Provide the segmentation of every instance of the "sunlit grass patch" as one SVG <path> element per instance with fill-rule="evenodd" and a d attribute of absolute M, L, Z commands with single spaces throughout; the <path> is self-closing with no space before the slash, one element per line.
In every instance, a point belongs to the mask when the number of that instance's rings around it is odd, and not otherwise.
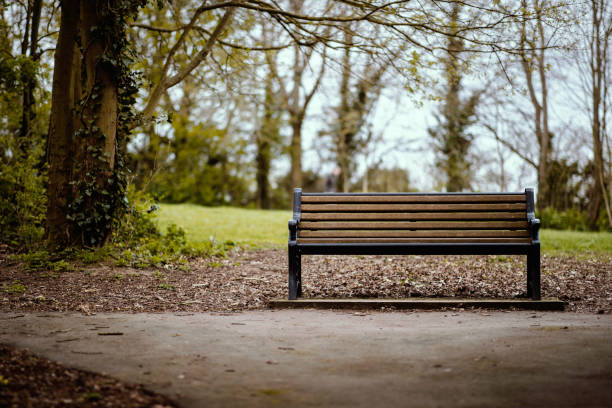
<path fill-rule="evenodd" d="M 220 242 L 231 241 L 244 245 L 249 245 L 257 247 L 281 247 L 287 245 L 288 233 L 287 221 L 292 217 L 291 211 L 249 209 L 230 207 L 207 207 L 190 204 L 162 204 L 158 213 L 159 226 L 164 229 L 173 222 L 185 230 L 189 241 L 193 242 L 208 241 L 211 237 Z M 541 233 L 542 252 L 551 256 L 605 256 L 612 257 L 612 233 L 602 232 L 584 232 L 543 229 Z M 503 257 L 498 260 L 503 262 Z"/>
<path fill-rule="evenodd" d="M 606 232 L 591 232 L 567 231 L 547 229 L 541 230 L 541 243 L 543 252 L 552 256 L 562 255 L 585 256 L 599 256 L 612 257 L 612 233 Z"/>
<path fill-rule="evenodd" d="M 288 236 L 288 229 L 287 222 L 292 217 L 291 211 L 246 209 L 231 207 L 207 207 L 190 204 L 162 204 L 158 212 L 158 221 L 161 229 L 165 229 L 167 225 L 174 223 L 183 228 L 187 235 L 187 239 L 192 242 L 208 241 L 212 238 L 218 242 L 231 241 L 243 245 L 259 247 L 273 247 L 286 245 Z"/>

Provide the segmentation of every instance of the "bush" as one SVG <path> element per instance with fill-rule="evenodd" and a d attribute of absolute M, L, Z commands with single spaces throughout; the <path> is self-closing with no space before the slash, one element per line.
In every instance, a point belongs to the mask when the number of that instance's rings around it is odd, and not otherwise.
<path fill-rule="evenodd" d="M 27 270 L 52 270 L 56 272 L 72 271 L 76 269 L 69 261 L 87 264 L 109 261 L 114 262 L 116 266 L 129 266 L 138 268 L 157 267 L 164 266 L 170 269 L 188 269 L 188 258 L 198 256 L 225 256 L 226 251 L 234 246 L 232 242 L 220 243 L 212 240 L 193 245 L 188 242 L 184 230 L 173 224 L 168 226 L 165 234 L 159 230 L 156 220 L 156 212 L 158 208 L 150 196 L 145 193 L 137 191 L 131 185 L 127 190 L 127 212 L 115 226 L 110 242 L 102 248 L 83 249 L 69 248 L 58 253 L 54 253 L 43 250 L 36 251 L 14 256 L 13 259 L 25 262 Z"/>
<path fill-rule="evenodd" d="M 114 243 L 120 243 L 128 245 L 137 245 L 144 239 L 153 237 L 160 238 L 161 234 L 158 229 L 156 222 L 156 212 L 158 208 L 153 199 L 147 194 L 141 191 L 136 191 L 133 184 L 127 186 L 126 199 L 128 204 L 126 213 L 115 226 L 111 241 Z"/>
<path fill-rule="evenodd" d="M 537 216 L 541 221 L 543 228 L 547 228 L 563 230 L 588 231 L 588 217 L 586 213 L 574 208 L 563 211 L 557 210 L 551 207 L 547 207 L 539 212 Z"/>
<path fill-rule="evenodd" d="M 42 68 L 29 57 L 21 56 L 12 57 L 6 52 L 0 52 L 0 243 L 8 245 L 14 250 L 20 251 L 39 243 L 43 235 L 44 216 L 46 211 L 46 195 L 45 186 L 47 174 L 45 163 L 45 135 L 48 130 L 49 106 L 48 102 L 49 94 L 40 89 L 36 89 L 36 96 L 39 100 L 27 137 L 21 136 L 23 92 L 31 81 L 37 82 L 43 75 L 46 68 Z M 0 44 L 1 51 L 6 51 L 5 44 Z"/>
<path fill-rule="evenodd" d="M 46 209 L 46 194 L 44 188 L 46 175 L 34 168 L 40 159 L 40 152 L 26 156 L 20 156 L 6 162 L 0 162 L 0 242 L 6 244 L 15 249 L 20 249 L 31 247 L 42 239 L 44 230 L 43 226 Z"/>

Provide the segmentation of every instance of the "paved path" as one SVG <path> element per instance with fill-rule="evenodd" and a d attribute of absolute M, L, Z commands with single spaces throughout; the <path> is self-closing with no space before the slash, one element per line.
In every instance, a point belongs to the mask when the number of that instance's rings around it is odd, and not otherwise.
<path fill-rule="evenodd" d="M 612 316 L 546 312 L 475 312 L 363 313 L 303 310 L 284 310 L 221 314 L 101 314 L 93 316 L 74 314 L 0 314 L 0 342 L 17 345 L 74 367 L 105 373 L 126 381 L 142 383 L 154 390 L 169 395 L 185 407 L 290 406 L 377 407 L 387 406 L 426 407 L 527 407 L 612 407 Z"/>

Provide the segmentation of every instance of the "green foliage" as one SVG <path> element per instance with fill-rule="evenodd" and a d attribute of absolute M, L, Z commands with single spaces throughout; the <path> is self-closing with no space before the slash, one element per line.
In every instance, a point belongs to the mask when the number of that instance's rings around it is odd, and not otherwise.
<path fill-rule="evenodd" d="M 141 191 L 137 191 L 134 185 L 130 184 L 126 190 L 126 210 L 123 217 L 117 221 L 113 234 L 112 241 L 118 243 L 122 243 L 132 247 L 148 237 L 161 237 L 155 222 L 155 213 L 158 207 L 152 198 L 147 194 Z"/>
<path fill-rule="evenodd" d="M 581 170 L 578 162 L 565 159 L 560 159 L 556 160 L 550 160 L 548 164 L 548 174 L 546 180 L 546 188 L 545 192 L 547 195 L 543 200 L 548 204 L 547 207 L 552 207 L 560 211 L 571 212 L 579 211 L 573 208 L 578 204 L 581 197 L 581 189 L 584 185 L 586 180 L 585 170 Z M 570 227 L 568 229 L 577 229 L 582 230 L 582 228 Z M 551 226 L 551 228 L 559 228 L 556 226 Z M 576 214 L 570 214 L 573 218 Z M 555 137 L 551 133 L 551 138 Z"/>
<path fill-rule="evenodd" d="M 210 240 L 196 244 L 188 243 L 184 230 L 173 223 L 165 225 L 166 232 L 162 234 L 157 225 L 156 219 L 158 207 L 149 195 L 136 191 L 131 185 L 127 190 L 128 199 L 127 212 L 115 230 L 112 241 L 110 257 L 114 258 L 116 266 L 130 266 L 138 268 L 155 267 L 166 265 L 180 269 L 187 268 L 189 257 L 202 256 L 223 256 L 226 250 L 232 247 L 232 243 L 219 244 Z"/>
<path fill-rule="evenodd" d="M 79 400 L 80 403 L 89 402 L 93 402 L 98 401 L 102 399 L 102 395 L 96 392 L 85 392 L 87 393 L 83 393 Z"/>
<path fill-rule="evenodd" d="M 20 294 L 25 292 L 25 286 L 19 282 L 17 281 L 16 281 L 11 284 L 3 283 L 2 288 L 6 293 L 11 294 Z"/>
<path fill-rule="evenodd" d="M 37 76 L 37 64 L 29 57 L 21 55 L 15 57 L 2 53 L 0 56 L 0 92 L 3 93 L 7 92 L 11 93 L 21 89 L 32 80 L 36 80 Z"/>
<path fill-rule="evenodd" d="M 56 272 L 72 271 L 76 268 L 71 264 L 64 260 L 58 260 L 60 261 L 53 262 L 51 265 L 51 269 Z"/>
<path fill-rule="evenodd" d="M 540 218 L 543 228 L 547 228 L 563 230 L 588 231 L 588 215 L 576 208 L 571 208 L 564 211 L 559 211 L 552 207 L 548 207 L 538 212 L 537 217 Z"/>
<path fill-rule="evenodd" d="M 110 253 L 110 246 L 100 248 L 92 249 L 81 249 L 76 252 L 75 259 L 77 259 L 85 264 L 93 264 L 101 262 L 108 258 Z"/>
<path fill-rule="evenodd" d="M 117 222 L 112 238 L 108 244 L 100 248 L 70 248 L 57 252 L 51 252 L 47 250 L 39 250 L 13 256 L 13 260 L 24 262 L 26 269 L 33 271 L 50 270 L 56 273 L 76 270 L 75 264 L 81 263 L 88 264 L 103 262 L 114 262 L 116 266 L 129 266 L 138 268 L 157 267 L 165 266 L 171 269 L 188 270 L 188 259 L 197 256 L 225 256 L 226 252 L 235 245 L 231 242 L 219 243 L 214 240 L 207 240 L 197 243 L 187 242 L 185 230 L 171 223 L 165 226 L 165 234 L 157 228 L 156 213 L 158 207 L 149 196 L 136 190 L 131 186 L 127 188 L 128 197 L 126 206 L 128 209 L 122 219 Z"/>
<path fill-rule="evenodd" d="M 46 197 L 44 186 L 46 179 L 46 170 L 44 164 L 44 151 L 45 145 L 43 136 L 48 126 L 48 93 L 38 91 L 38 113 L 31 125 L 30 134 L 26 137 L 20 136 L 22 116 L 22 98 L 26 87 L 31 81 L 35 84 L 43 73 L 31 58 L 24 56 L 11 57 L 9 45 L 0 40 L 0 242 L 17 249 L 31 247 L 42 238 L 44 216 L 46 208 Z M 0 38 L 4 31 L 0 26 Z"/>
<path fill-rule="evenodd" d="M 539 211 L 537 215 L 541 220 L 543 228 L 548 228 L 561 230 L 584 231 L 588 231 L 592 229 L 589 226 L 589 216 L 587 212 L 574 207 L 561 211 L 552 207 L 548 207 L 540 211 Z M 595 225 L 596 226 L 595 231 L 609 231 L 610 228 L 605 210 L 601 210 Z"/>
<path fill-rule="evenodd" d="M 506 256 L 502 255 L 498 256 L 492 256 L 488 257 L 488 262 L 491 263 L 504 263 L 508 261 L 510 259 Z"/>
<path fill-rule="evenodd" d="M 31 270 L 43 270 L 50 269 L 52 261 L 51 260 L 51 255 L 48 251 L 44 250 L 39 250 L 14 256 L 13 260 L 21 261 L 25 263 L 26 269 Z"/>
<path fill-rule="evenodd" d="M 40 160 L 41 152 L 35 152 L 20 160 L 10 160 L 0 162 L 0 242 L 7 244 L 14 248 L 32 247 L 41 240 L 44 230 L 44 219 L 46 207 L 46 196 L 43 183 L 46 177 L 34 169 Z"/>
<path fill-rule="evenodd" d="M 178 116 L 172 123 L 173 137 L 169 149 L 157 151 L 166 155 L 161 161 L 169 164 L 162 171 L 155 175 L 147 185 L 147 190 L 157 199 L 173 203 L 190 202 L 205 205 L 222 205 L 226 204 L 239 205 L 246 204 L 250 198 L 247 181 L 241 175 L 241 163 L 245 163 L 245 141 L 231 142 L 226 132 L 215 127 L 191 122 L 182 116 Z M 134 159 L 139 160 L 138 154 Z"/>

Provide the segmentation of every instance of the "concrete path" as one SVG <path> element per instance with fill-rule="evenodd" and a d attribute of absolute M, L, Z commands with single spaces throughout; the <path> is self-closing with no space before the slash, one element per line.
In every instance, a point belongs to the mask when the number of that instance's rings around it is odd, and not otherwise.
<path fill-rule="evenodd" d="M 295 310 L 222 314 L 100 314 L 93 316 L 74 314 L 0 314 L 0 342 L 16 345 L 71 366 L 107 374 L 126 381 L 142 383 L 151 389 L 168 395 L 185 407 L 265 407 L 287 405 L 295 407 L 325 406 L 334 407 L 517 407 L 612 407 L 612 316 L 546 312 L 435 312 L 401 313 Z"/>

